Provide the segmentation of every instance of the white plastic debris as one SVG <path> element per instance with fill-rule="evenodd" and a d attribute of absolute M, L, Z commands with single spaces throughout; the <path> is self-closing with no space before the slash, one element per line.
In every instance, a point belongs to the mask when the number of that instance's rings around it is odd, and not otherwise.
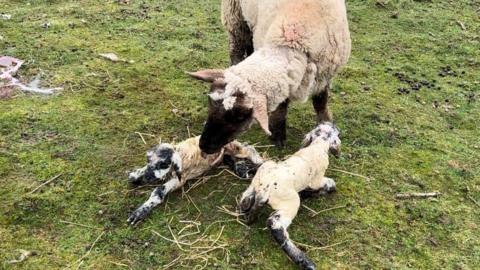
<path fill-rule="evenodd" d="M 13 17 L 12 16 L 11 14 L 1 14 L 1 16 L 0 17 L 4 20 L 9 20 Z"/>
<path fill-rule="evenodd" d="M 20 263 L 24 261 L 30 257 L 38 255 L 38 252 L 34 251 L 30 251 L 21 249 L 19 249 L 20 255 L 18 258 L 13 260 L 7 261 L 8 264 L 11 264 Z"/>
<path fill-rule="evenodd" d="M 132 60 L 128 60 L 120 58 L 114 53 L 101 53 L 98 55 L 109 60 L 113 62 L 121 62 L 134 63 L 134 61 Z"/>
<path fill-rule="evenodd" d="M 10 87 L 19 87 L 23 91 L 41 94 L 49 95 L 54 93 L 54 91 L 64 89 L 59 87 L 55 88 L 39 88 L 40 80 L 40 75 L 37 75 L 33 81 L 26 85 L 20 82 L 14 75 L 22 65 L 23 61 L 19 59 L 13 57 L 5 56 L 0 56 L 0 89 Z"/>
<path fill-rule="evenodd" d="M 120 58 L 114 53 L 100 53 L 99 55 L 105 58 L 114 62 L 116 62 L 120 61 Z"/>

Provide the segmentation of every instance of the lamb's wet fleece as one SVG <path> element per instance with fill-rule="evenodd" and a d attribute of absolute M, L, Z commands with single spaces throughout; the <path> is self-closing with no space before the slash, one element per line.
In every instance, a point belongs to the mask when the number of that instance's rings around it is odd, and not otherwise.
<path fill-rule="evenodd" d="M 249 223 L 253 221 L 258 210 L 268 203 L 274 211 L 267 221 L 267 226 L 270 230 L 273 237 L 292 261 L 304 269 L 315 269 L 315 265 L 310 261 L 304 252 L 299 249 L 289 238 L 287 229 L 297 214 L 300 206 L 300 197 L 331 192 L 335 190 L 337 184 L 331 179 L 324 176 L 329 164 L 328 153 L 338 151 L 340 146 L 339 131 L 332 122 L 325 122 L 320 124 L 306 136 L 304 142 L 305 146 L 287 159 L 281 162 L 267 161 L 260 166 L 251 184 L 243 194 L 239 207 Z"/>
<path fill-rule="evenodd" d="M 167 194 L 181 187 L 189 180 L 200 176 L 220 164 L 225 160 L 225 164 L 229 166 L 235 173 L 241 177 L 249 177 L 263 161 L 261 157 L 252 146 L 244 145 L 236 141 L 231 142 L 222 148 L 220 152 L 210 155 L 204 156 L 199 147 L 199 136 L 186 140 L 176 145 L 162 143 L 147 153 L 147 165 L 130 173 L 129 178 L 130 182 L 136 184 L 160 182 L 164 184 L 154 189 L 148 200 L 135 210 L 129 217 L 127 222 L 134 225 L 146 218 L 152 209 L 163 202 Z"/>

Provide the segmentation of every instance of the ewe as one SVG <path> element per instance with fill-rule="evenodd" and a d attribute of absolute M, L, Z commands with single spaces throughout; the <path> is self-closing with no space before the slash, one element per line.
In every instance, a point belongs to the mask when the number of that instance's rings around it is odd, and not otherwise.
<path fill-rule="evenodd" d="M 230 36 L 230 55 L 233 66 L 225 70 L 204 70 L 189 74 L 195 78 L 212 83 L 209 98 L 209 115 L 200 140 L 200 148 L 206 153 L 215 153 L 224 145 L 236 138 L 239 134 L 247 130 L 255 120 L 278 146 L 284 145 L 286 138 L 286 117 L 289 101 L 305 101 L 311 96 L 318 121 L 332 121 L 327 106 L 328 94 L 331 81 L 340 68 L 347 63 L 351 49 L 351 43 L 344 0 L 222 0 L 222 20 Z"/>

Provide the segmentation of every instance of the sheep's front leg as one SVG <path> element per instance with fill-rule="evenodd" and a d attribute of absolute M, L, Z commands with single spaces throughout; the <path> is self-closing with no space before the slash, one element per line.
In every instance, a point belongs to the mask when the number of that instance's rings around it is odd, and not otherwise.
<path fill-rule="evenodd" d="M 314 185 L 313 186 L 299 192 L 300 198 L 304 199 L 312 197 L 319 197 L 317 196 L 329 194 L 336 191 L 336 184 L 334 180 L 330 178 L 326 177 L 324 177 Z"/>
<path fill-rule="evenodd" d="M 300 250 L 290 239 L 287 229 L 296 215 L 300 205 L 300 199 L 295 192 L 295 196 L 290 196 L 290 199 L 281 201 L 278 205 L 271 205 L 274 210 L 278 210 L 271 215 L 267 221 L 267 225 L 270 230 L 273 237 L 290 259 L 303 269 L 307 269 L 311 270 L 315 269 L 315 266 L 302 250 Z"/>
<path fill-rule="evenodd" d="M 287 114 L 288 110 L 289 100 L 287 99 L 278 106 L 276 110 L 269 115 L 269 128 L 272 133 L 270 139 L 276 146 L 281 147 L 285 146 L 286 138 L 286 122 Z"/>
<path fill-rule="evenodd" d="M 321 92 L 317 94 L 312 97 L 312 101 L 314 109 L 317 115 L 317 122 L 328 121 L 332 121 L 332 116 L 328 108 L 328 99 L 330 88 L 329 84 Z"/>
<path fill-rule="evenodd" d="M 154 189 L 150 196 L 148 200 L 135 210 L 129 217 L 127 221 L 129 224 L 134 225 L 143 220 L 149 215 L 152 209 L 163 202 L 167 194 L 176 189 L 182 186 L 182 184 L 178 177 L 175 176 L 167 182 L 161 186 Z"/>

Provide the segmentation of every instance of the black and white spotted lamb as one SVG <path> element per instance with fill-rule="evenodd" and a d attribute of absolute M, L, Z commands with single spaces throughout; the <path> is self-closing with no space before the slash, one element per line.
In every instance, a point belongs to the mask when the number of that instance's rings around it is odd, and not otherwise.
<path fill-rule="evenodd" d="M 167 194 L 182 187 L 188 180 L 196 178 L 202 175 L 211 169 L 223 163 L 231 167 L 236 174 L 243 178 L 248 178 L 252 177 L 258 167 L 263 163 L 263 159 L 253 147 L 234 141 L 226 145 L 217 153 L 209 155 L 203 155 L 199 147 L 199 141 L 200 135 L 196 137 L 190 138 L 175 145 L 164 143 L 160 144 L 153 149 L 147 152 L 147 160 L 148 164 L 142 168 L 137 169 L 129 174 L 129 182 L 135 185 L 153 183 L 164 182 L 164 184 L 154 189 L 147 201 L 145 202 L 130 215 L 127 222 L 134 225 L 146 218 L 152 209 L 163 202 Z"/>
<path fill-rule="evenodd" d="M 247 190 L 243 193 L 239 208 L 249 223 L 253 221 L 259 209 L 268 203 L 274 211 L 267 221 L 267 225 L 276 241 L 293 261 L 304 269 L 315 269 L 315 265 L 307 257 L 289 238 L 287 229 L 299 210 L 301 197 L 307 197 L 317 194 L 333 192 L 336 187 L 334 180 L 324 176 L 329 164 L 329 152 L 338 153 L 340 147 L 339 130 L 330 122 L 323 122 L 305 136 L 304 147 L 282 162 L 267 161 L 261 165 Z"/>

